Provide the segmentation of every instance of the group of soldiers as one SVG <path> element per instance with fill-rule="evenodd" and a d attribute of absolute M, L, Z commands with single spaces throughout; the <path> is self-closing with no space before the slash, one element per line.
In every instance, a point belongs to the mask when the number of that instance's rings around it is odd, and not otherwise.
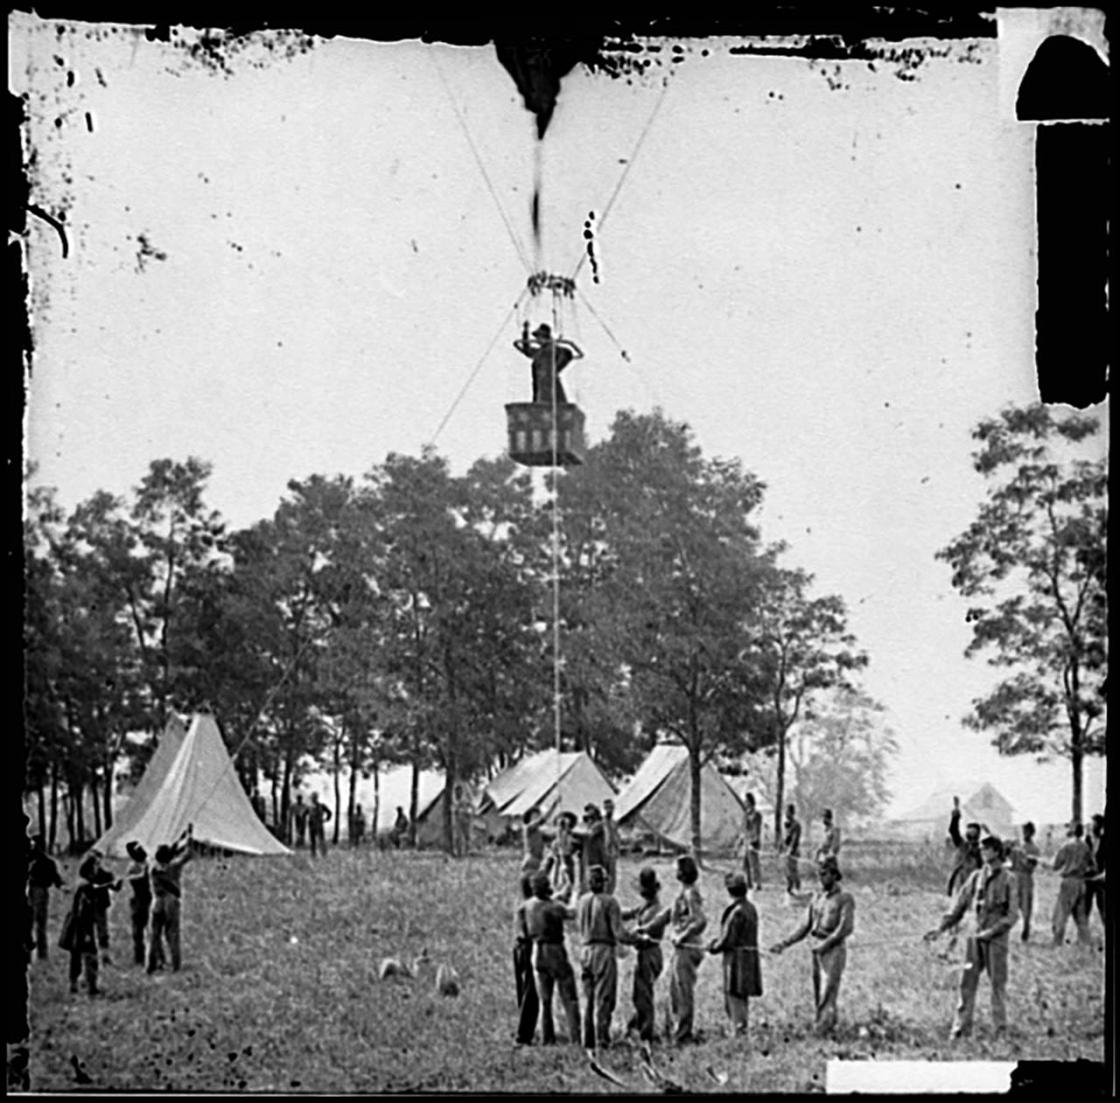
<path fill-rule="evenodd" d="M 191 824 L 174 842 L 158 846 L 151 861 L 141 843 L 131 840 L 125 847 L 131 861 L 123 878 L 118 878 L 102 866 L 104 855 L 94 848 L 82 859 L 70 905 L 62 923 L 58 945 L 69 954 L 70 991 L 77 994 L 83 973 L 90 997 L 98 995 L 100 966 L 111 964 L 108 914 L 112 896 L 128 884 L 133 961 L 151 974 L 163 969 L 168 958 L 174 972 L 181 968 L 180 912 L 182 868 L 192 855 L 193 833 Z M 30 927 L 28 943 L 41 961 L 48 958 L 49 895 L 51 888 L 68 890 L 54 861 L 46 852 L 41 835 L 30 840 L 27 878 Z"/>
<path fill-rule="evenodd" d="M 570 1043 L 596 1049 L 611 1045 L 611 1022 L 617 1003 L 618 957 L 631 947 L 636 953 L 632 997 L 633 1011 L 625 1030 L 650 1043 L 657 1038 L 653 992 L 665 966 L 662 942 L 670 944 L 668 1038 L 679 1045 L 700 1039 L 694 1028 L 696 973 L 708 954 L 722 957 L 724 1005 L 733 1035 L 747 1034 L 750 998 L 763 994 L 756 908 L 747 891 L 761 888 L 761 815 L 748 794 L 742 840 L 743 867 L 724 876 L 729 900 L 721 915 L 718 937 L 704 941 L 707 926 L 696 858 L 685 853 L 676 860 L 677 895 L 665 904 L 655 869 L 641 868 L 636 885 L 639 901 L 624 908 L 615 896 L 620 842 L 611 804 L 585 806 L 581 831 L 571 813 L 561 813 L 550 839 L 536 808 L 524 816 L 520 903 L 515 911 L 513 960 L 518 1010 L 517 1043 L 533 1044 L 539 1031 L 543 1045 L 556 1043 L 552 998 L 558 995 Z M 959 801 L 954 801 L 948 834 L 958 853 L 946 890 L 952 902 L 937 925 L 922 937 L 930 943 L 946 932 L 965 941 L 958 996 L 950 1036 L 955 1039 L 971 1034 L 980 976 L 989 975 L 993 1019 L 997 1034 L 1007 1029 L 1006 996 L 1010 931 L 1022 917 L 1022 940 L 1029 939 L 1034 892 L 1033 874 L 1040 857 L 1033 824 L 1023 824 L 1021 840 L 1006 842 L 971 822 L 961 834 Z M 824 832 L 813 861 L 820 884 L 794 930 L 768 948 L 775 955 L 805 938 L 811 938 L 815 1031 L 824 1037 L 834 1030 L 847 941 L 855 929 L 855 899 L 843 889 L 838 857 L 842 838 L 830 810 L 822 815 Z M 1077 925 L 1079 943 L 1089 943 L 1089 913 L 1095 903 L 1104 922 L 1104 816 L 1094 816 L 1088 842 L 1080 824 L 1072 824 L 1052 863 L 1061 880 L 1052 918 L 1053 944 L 1062 945 L 1070 916 Z M 780 846 L 790 895 L 800 890 L 801 828 L 793 805 L 787 806 Z M 578 998 L 576 973 L 565 946 L 565 925 L 574 924 L 579 940 L 578 969 L 584 1004 Z"/>
<path fill-rule="evenodd" d="M 750 998 L 763 994 L 756 908 L 746 894 L 760 883 L 756 848 L 751 845 L 753 798 L 748 813 L 743 871 L 729 871 L 724 880 L 729 899 L 720 916 L 718 936 L 704 938 L 708 928 L 695 857 L 685 854 L 677 858 L 675 874 L 680 889 L 669 903 L 663 903 L 655 869 L 641 868 L 637 881 L 638 902 L 623 909 L 615 895 L 620 842 L 611 801 L 584 807 L 582 831 L 577 829 L 573 813 L 559 815 L 549 843 L 537 808 L 524 817 L 521 901 L 515 912 L 513 960 L 518 1007 L 517 1042 L 532 1045 L 539 1025 L 541 1044 L 556 1043 L 552 997 L 558 995 L 570 1042 L 597 1049 L 611 1045 L 611 1022 L 617 1004 L 618 956 L 628 946 L 636 952 L 632 994 L 633 1012 L 625 1028 L 644 1042 L 657 1040 L 653 993 L 665 966 L 662 942 L 669 941 L 669 1022 L 665 1033 L 677 1045 L 701 1040 L 695 1029 L 695 987 L 700 966 L 709 954 L 721 957 L 724 1002 L 733 1035 L 747 1034 Z M 817 1030 L 825 1034 L 835 1026 L 837 997 L 846 959 L 845 942 L 854 929 L 855 898 L 841 888 L 842 877 L 835 852 L 822 850 L 816 859 L 820 888 L 796 928 L 769 949 L 776 954 L 812 935 Z M 574 922 L 580 940 L 579 977 L 584 997 L 582 1008 L 577 992 L 576 975 L 565 946 L 565 927 Z M 828 845 L 840 846 L 838 833 Z"/>

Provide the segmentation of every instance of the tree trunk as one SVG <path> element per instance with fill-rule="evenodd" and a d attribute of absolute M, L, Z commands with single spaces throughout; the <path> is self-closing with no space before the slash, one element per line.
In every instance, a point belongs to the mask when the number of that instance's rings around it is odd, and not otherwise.
<path fill-rule="evenodd" d="M 354 845 L 353 830 L 355 823 L 356 797 L 356 789 L 358 768 L 356 754 L 352 754 L 350 763 L 348 793 L 348 817 L 347 821 L 349 826 L 348 833 L 351 845 Z"/>
<path fill-rule="evenodd" d="M 282 836 L 288 845 L 292 845 L 290 818 L 291 790 L 291 782 L 293 767 L 293 751 L 289 737 L 289 746 L 285 753 L 281 795 L 281 805 L 280 809 L 281 815 L 280 825 Z"/>
<path fill-rule="evenodd" d="M 1083 793 L 1083 782 L 1082 769 L 1084 756 L 1078 742 L 1071 742 L 1072 794 L 1072 821 L 1082 823 Z"/>
<path fill-rule="evenodd" d="M 341 762 L 341 737 L 337 737 L 334 742 L 333 759 L 334 825 L 332 835 L 332 845 L 337 846 L 340 838 L 341 800 L 340 782 Z"/>
<path fill-rule="evenodd" d="M 113 819 L 112 805 L 113 789 L 113 778 L 114 772 L 113 763 L 110 759 L 107 764 L 106 769 L 106 779 L 103 797 L 103 817 L 106 831 L 112 827 Z"/>
<path fill-rule="evenodd" d="M 46 814 L 45 791 L 44 786 L 41 781 L 37 788 L 37 794 L 38 816 L 39 824 L 37 833 L 41 836 L 45 843 L 47 837 L 46 822 Z"/>
<path fill-rule="evenodd" d="M 84 848 L 86 841 L 86 834 L 84 816 L 83 785 L 79 783 L 73 787 L 72 794 L 74 813 L 74 825 L 76 832 L 76 837 L 72 836 L 72 840 L 76 843 L 79 848 Z"/>
<path fill-rule="evenodd" d="M 102 834 L 102 827 L 100 797 L 100 792 L 95 771 L 91 773 L 89 784 L 89 790 L 91 798 L 92 811 L 94 820 L 94 839 L 100 838 Z"/>
<path fill-rule="evenodd" d="M 449 753 L 445 761 L 445 784 L 442 803 L 442 821 L 443 843 L 445 852 L 452 856 L 456 855 L 455 825 L 454 820 L 453 795 L 457 781 L 457 767 L 454 753 Z"/>
<path fill-rule="evenodd" d="M 58 844 L 58 762 L 51 762 L 51 818 L 47 836 L 47 850 L 54 854 L 54 849 Z"/>
<path fill-rule="evenodd" d="M 282 822 L 280 815 L 280 798 L 279 775 L 275 771 L 270 781 L 270 791 L 272 810 L 272 817 L 273 825 L 282 837 L 283 833 L 281 826 Z"/>
<path fill-rule="evenodd" d="M 701 748 L 698 738 L 689 744 L 690 794 L 690 815 L 692 850 L 697 862 L 701 861 L 702 834 L 701 823 Z"/>
<path fill-rule="evenodd" d="M 378 832 L 380 805 L 379 770 L 376 760 L 373 764 L 374 800 L 373 814 L 371 824 L 371 829 L 372 841 L 375 847 L 378 846 Z"/>
<path fill-rule="evenodd" d="M 412 766 L 411 787 L 410 792 L 409 829 L 410 845 L 415 849 L 417 842 L 417 822 L 420 769 L 417 758 L 414 758 Z"/>
<path fill-rule="evenodd" d="M 777 739 L 778 756 L 775 789 L 774 829 L 775 833 L 775 842 L 779 847 L 782 836 L 782 820 L 784 796 L 786 741 L 786 728 L 779 722 L 778 726 Z"/>

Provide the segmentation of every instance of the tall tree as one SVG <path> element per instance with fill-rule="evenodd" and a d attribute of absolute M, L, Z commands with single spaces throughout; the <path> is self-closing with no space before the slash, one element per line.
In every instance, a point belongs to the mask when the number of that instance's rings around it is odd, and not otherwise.
<path fill-rule="evenodd" d="M 596 634 L 618 676 L 628 681 L 637 718 L 649 736 L 673 735 L 688 749 L 691 775 L 690 808 L 692 847 L 701 854 L 701 769 L 716 752 L 743 749 L 749 741 L 749 721 L 758 703 L 757 667 L 744 655 L 744 627 L 757 603 L 769 568 L 759 555 L 758 533 L 751 518 L 762 496 L 762 485 L 736 461 L 704 458 L 687 425 L 667 419 L 659 410 L 647 416 L 627 411 L 617 414 L 608 438 L 589 452 L 585 466 L 569 478 L 594 484 L 583 500 L 597 515 L 582 524 L 604 547 L 596 552 L 600 577 L 598 606 L 603 632 Z"/>
<path fill-rule="evenodd" d="M 824 808 L 831 808 L 839 822 L 861 819 L 877 815 L 889 799 L 887 776 L 891 759 L 898 751 L 897 740 L 884 719 L 882 706 L 860 690 L 839 689 L 815 704 L 790 741 L 789 758 L 792 769 L 792 793 L 804 820 L 817 820 Z"/>
<path fill-rule="evenodd" d="M 763 742 L 775 746 L 776 764 L 774 823 L 775 839 L 780 838 L 785 794 L 786 755 L 790 730 L 796 724 L 815 695 L 836 688 L 853 688 L 849 676 L 868 662 L 866 654 L 856 648 L 855 637 L 848 631 L 845 603 L 835 594 L 812 598 L 808 594 L 813 578 L 801 569 L 772 570 L 751 618 L 751 636 L 747 651 L 764 673 L 766 689 L 756 722 Z"/>
<path fill-rule="evenodd" d="M 1099 441 L 1099 419 L 1079 413 L 1060 414 L 1043 404 L 1007 408 L 974 429 L 973 467 L 987 482 L 987 495 L 970 527 L 935 555 L 952 567 L 952 586 L 973 602 L 965 615 L 973 634 L 965 653 L 969 658 L 987 652 L 989 664 L 1008 673 L 989 694 L 975 700 L 964 723 L 977 730 L 994 733 L 993 744 L 1004 754 L 1060 755 L 1069 759 L 1072 772 L 1072 817 L 1079 821 L 1082 813 L 1082 767 L 1085 756 L 1105 753 L 1107 668 L 1107 594 L 1106 590 L 1107 460 Z"/>

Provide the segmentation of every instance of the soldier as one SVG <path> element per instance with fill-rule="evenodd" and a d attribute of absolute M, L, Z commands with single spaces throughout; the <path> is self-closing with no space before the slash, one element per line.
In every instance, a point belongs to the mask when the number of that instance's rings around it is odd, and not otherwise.
<path fill-rule="evenodd" d="M 1067 832 L 1067 840 L 1058 850 L 1053 861 L 1053 869 L 1058 872 L 1061 879 L 1052 915 L 1053 945 L 1059 946 L 1064 944 L 1066 927 L 1072 912 L 1077 932 L 1077 942 L 1083 945 L 1091 945 L 1088 917 L 1086 883 L 1096 872 L 1092 851 L 1083 838 L 1083 825 L 1072 821 Z"/>
<path fill-rule="evenodd" d="M 91 997 L 98 995 L 97 889 L 93 880 L 99 868 L 97 858 L 92 854 L 86 857 L 79 868 L 79 883 L 74 893 L 70 912 L 64 924 L 59 943 L 60 947 L 70 953 L 69 977 L 71 993 L 77 993 L 80 979 L 84 968 L 88 992 Z"/>
<path fill-rule="evenodd" d="M 698 941 L 707 924 L 702 898 L 698 886 L 699 870 L 695 859 L 688 854 L 677 858 L 676 876 L 681 885 L 681 890 L 671 906 L 669 919 L 672 929 L 670 940 L 674 948 L 670 977 L 670 1011 L 674 1023 L 672 1035 L 674 1041 L 679 1044 L 694 1041 L 695 988 L 698 968 L 704 958 L 704 948 Z"/>
<path fill-rule="evenodd" d="M 149 872 L 153 896 L 151 939 L 148 960 L 147 973 L 152 974 L 164 964 L 163 941 L 166 937 L 173 970 L 178 971 L 181 966 L 180 921 L 181 903 L 181 877 L 183 866 L 192 857 L 193 828 L 190 824 L 174 844 L 163 844 L 156 848 L 154 864 Z"/>
<path fill-rule="evenodd" d="M 360 803 L 356 803 L 354 809 L 351 823 L 350 836 L 351 846 L 360 847 L 364 840 L 366 823 L 365 818 L 364 811 Z"/>
<path fill-rule="evenodd" d="M 561 812 L 557 818 L 557 829 L 556 834 L 549 848 L 543 871 L 549 873 L 554 885 L 554 890 L 558 896 L 569 896 L 573 890 L 577 880 L 576 861 L 576 842 L 573 832 L 578 822 L 573 812 Z"/>
<path fill-rule="evenodd" d="M 312 792 L 310 796 L 310 804 L 307 809 L 307 827 L 311 852 L 311 856 L 326 856 L 325 824 L 333 818 L 331 811 L 319 801 L 318 793 Z"/>
<path fill-rule="evenodd" d="M 35 948 L 39 960 L 48 958 L 47 930 L 49 907 L 49 895 L 51 887 L 65 889 L 65 885 L 56 863 L 46 852 L 43 836 L 39 833 L 32 838 L 28 855 L 27 876 L 27 892 L 33 923 Z"/>
<path fill-rule="evenodd" d="M 1106 867 L 1105 862 L 1105 817 L 1101 814 L 1093 814 L 1090 828 L 1091 836 L 1090 841 L 1096 873 L 1086 881 L 1086 898 L 1085 915 L 1087 923 L 1091 916 L 1092 906 L 1096 903 L 1101 923 L 1105 924 Z"/>
<path fill-rule="evenodd" d="M 539 1001 L 534 977 L 533 958 L 533 941 L 526 924 L 526 908 L 529 900 L 533 897 L 532 874 L 521 874 L 520 882 L 522 899 L 515 912 L 513 961 L 518 1009 L 517 1044 L 529 1045 L 533 1042 L 539 1011 Z"/>
<path fill-rule="evenodd" d="M 308 822 L 308 807 L 304 804 L 302 794 L 297 794 L 295 802 L 290 813 L 290 824 L 294 829 L 296 846 L 301 847 L 305 846 L 305 841 Z"/>
<path fill-rule="evenodd" d="M 152 899 L 152 894 L 146 850 L 136 840 L 126 843 L 126 850 L 132 860 L 125 876 L 131 888 L 130 907 L 130 918 L 134 955 L 134 963 L 141 966 L 145 965 L 145 936 L 150 914 Z"/>
<path fill-rule="evenodd" d="M 787 887 L 787 894 L 791 895 L 801 890 L 800 870 L 800 854 L 801 826 L 796 817 L 796 807 L 791 803 L 787 805 L 784 826 L 784 833 L 782 843 L 782 850 L 785 855 Z"/>
<path fill-rule="evenodd" d="M 839 827 L 834 824 L 833 814 L 830 809 L 825 809 L 822 815 L 823 838 L 816 856 L 818 862 L 825 858 L 830 856 L 837 859 L 841 843 L 841 833 Z"/>
<path fill-rule="evenodd" d="M 748 888 L 758 890 L 762 888 L 760 853 L 761 849 L 763 818 L 762 813 L 756 808 L 756 799 L 753 793 L 747 793 L 745 797 L 744 838 L 744 870 L 747 880 Z"/>
<path fill-rule="evenodd" d="M 606 886 L 606 892 L 613 895 L 617 886 L 617 866 L 621 851 L 621 841 L 618 826 L 613 817 L 614 807 L 613 799 L 607 797 L 602 802 L 604 834 L 605 838 L 606 862 L 605 866 L 607 879 Z"/>
<path fill-rule="evenodd" d="M 521 868 L 522 872 L 532 873 L 540 870 L 543 864 L 545 849 L 545 842 L 542 830 L 542 818 L 539 808 L 534 806 L 525 812 L 522 818 L 523 858 Z"/>
<path fill-rule="evenodd" d="M 656 982 L 663 969 L 663 957 L 660 942 L 670 917 L 670 910 L 662 908 L 659 897 L 660 885 L 655 870 L 646 866 L 639 872 L 638 887 L 643 903 L 622 913 L 623 920 L 637 920 L 634 932 L 637 950 L 632 993 L 634 1013 L 627 1025 L 627 1030 L 636 1030 L 640 1039 L 652 1042 L 655 1037 L 655 1011 L 654 994 Z"/>
<path fill-rule="evenodd" d="M 964 837 L 960 834 L 959 826 L 961 811 L 958 797 L 954 796 L 948 831 L 949 838 L 956 852 L 956 861 L 950 875 L 946 890 L 948 895 L 953 896 L 970 874 L 982 866 L 979 843 L 982 825 L 974 822 L 967 824 Z"/>
<path fill-rule="evenodd" d="M 104 854 L 95 849 L 90 852 L 90 857 L 94 859 L 92 878 L 96 908 L 96 926 L 98 943 L 101 950 L 103 964 L 111 964 L 109 951 L 110 939 L 107 915 L 111 902 L 110 893 L 117 893 L 123 886 L 123 881 L 101 866 Z"/>
<path fill-rule="evenodd" d="M 389 834 L 390 840 L 394 848 L 399 849 L 408 838 L 409 826 L 409 818 L 401 806 L 397 806 L 394 822 Z"/>
<path fill-rule="evenodd" d="M 846 940 L 854 930 L 855 901 L 853 896 L 839 887 L 842 876 L 835 859 L 830 857 L 819 862 L 818 873 L 821 889 L 811 902 L 802 922 L 794 932 L 771 947 L 770 952 L 780 954 L 786 948 L 810 935 L 819 941 L 812 947 L 814 1000 L 816 1009 L 815 1030 L 820 1036 L 830 1033 L 836 1025 L 838 992 L 846 961 Z"/>
<path fill-rule="evenodd" d="M 530 340 L 527 320 L 523 326 L 522 336 L 513 342 L 515 348 L 531 359 L 532 373 L 532 402 L 537 403 L 552 404 L 554 388 L 557 405 L 566 403 L 566 396 L 558 376 L 573 359 L 583 358 L 583 353 L 575 343 L 563 338 L 553 338 L 551 328 L 548 324 L 542 322 L 533 332 Z"/>
<path fill-rule="evenodd" d="M 620 908 L 615 898 L 606 890 L 607 872 L 601 865 L 592 865 L 588 871 L 588 891 L 579 899 L 576 909 L 577 926 L 583 944 L 581 952 L 581 978 L 585 1000 L 583 1023 L 585 1049 L 606 1048 L 610 1045 L 610 1025 L 617 998 L 617 946 L 621 943 L 630 943 L 634 938 L 623 928 Z"/>
<path fill-rule="evenodd" d="M 1034 840 L 1036 831 L 1033 822 L 1027 822 L 1021 827 L 1022 837 L 1021 842 L 1012 846 L 1010 854 L 1010 868 L 1015 878 L 1017 908 L 1022 918 L 1021 941 L 1028 941 L 1030 932 L 1030 922 L 1033 910 L 1034 883 L 1033 875 L 1040 856 L 1040 851 Z"/>
<path fill-rule="evenodd" d="M 471 839 L 471 827 L 473 816 L 472 802 L 461 784 L 457 784 L 454 791 L 453 812 L 454 852 L 456 856 L 464 857 L 469 854 Z"/>
<path fill-rule="evenodd" d="M 762 983 L 758 949 L 758 912 L 747 898 L 747 879 L 743 873 L 734 872 L 727 875 L 725 883 L 732 901 L 721 916 L 721 934 L 709 945 L 709 953 L 722 955 L 725 1005 L 735 1035 L 746 1035 L 749 1023 L 749 997 L 762 995 Z"/>
<path fill-rule="evenodd" d="M 534 965 L 540 1009 L 542 1045 L 554 1045 L 556 1040 L 552 1011 L 552 999 L 554 988 L 558 991 L 568 1025 L 569 1043 L 580 1045 L 580 1013 L 574 974 L 565 949 L 563 923 L 575 918 L 575 910 L 553 899 L 551 885 L 547 874 L 539 871 L 532 875 L 533 899 L 529 900 L 525 909 L 525 925 L 534 943 Z"/>
<path fill-rule="evenodd" d="M 585 805 L 583 818 L 584 828 L 581 834 L 580 893 L 588 891 L 588 872 L 592 866 L 598 865 L 606 869 L 608 863 L 607 850 L 607 835 L 599 808 L 591 802 Z"/>
<path fill-rule="evenodd" d="M 923 935 L 926 941 L 933 941 L 943 931 L 954 928 L 968 914 L 970 925 L 966 937 L 965 958 L 960 981 L 960 1001 L 955 1014 L 951 1034 L 954 1039 L 965 1037 L 971 1032 L 977 990 L 981 973 L 987 972 L 990 978 L 993 1022 L 997 1033 L 1006 1029 L 1006 1007 L 1005 996 L 1008 972 L 1009 932 L 1018 918 L 1012 877 L 1002 863 L 1002 845 L 997 837 L 987 835 L 981 843 L 983 866 L 969 875 L 939 926 Z"/>

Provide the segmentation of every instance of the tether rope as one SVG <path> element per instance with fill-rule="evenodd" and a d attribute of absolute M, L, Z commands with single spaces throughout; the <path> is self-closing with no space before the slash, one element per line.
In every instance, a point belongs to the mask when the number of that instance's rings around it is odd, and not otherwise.
<path fill-rule="evenodd" d="M 434 444 L 442 431 L 452 416 L 482 367 L 494 346 L 510 321 L 520 307 L 522 301 L 527 293 L 525 288 L 503 319 L 476 365 L 465 382 L 430 439 L 430 443 Z"/>
<path fill-rule="evenodd" d="M 552 469 L 553 473 L 552 518 L 553 614 L 553 685 L 554 707 L 554 737 L 557 755 L 557 798 L 559 801 L 561 738 L 560 638 L 559 619 L 560 615 L 559 598 L 559 473 L 558 460 L 559 438 L 558 409 L 558 374 L 556 368 L 558 342 L 560 338 L 558 314 L 558 291 L 554 290 L 552 306 L 553 340 L 551 349 L 552 371 L 551 403 L 552 407 Z"/>
<path fill-rule="evenodd" d="M 466 138 L 486 186 L 498 210 L 499 215 L 506 229 L 514 248 L 527 272 L 532 271 L 527 255 L 502 205 L 464 119 L 452 94 L 451 89 L 434 54 L 429 51 L 429 55 L 446 92 L 456 117 Z"/>

